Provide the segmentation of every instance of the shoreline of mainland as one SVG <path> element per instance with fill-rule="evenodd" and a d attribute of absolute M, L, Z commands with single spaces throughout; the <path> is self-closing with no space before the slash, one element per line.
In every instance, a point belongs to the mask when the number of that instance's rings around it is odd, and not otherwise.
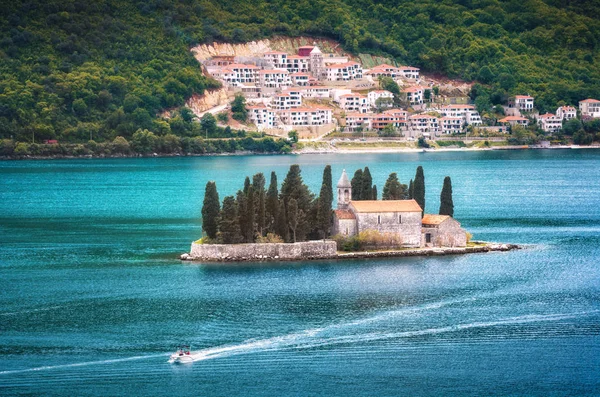
<path fill-rule="evenodd" d="M 518 145 L 514 146 L 500 146 L 484 148 L 478 147 L 470 147 L 417 148 L 403 147 L 390 147 L 346 148 L 338 148 L 331 146 L 327 148 L 323 147 L 319 148 L 310 147 L 294 150 L 289 153 L 258 153 L 246 151 L 242 151 L 230 153 L 211 153 L 201 154 L 181 153 L 159 154 L 155 153 L 144 155 L 136 154 L 126 155 L 122 154 L 114 155 L 105 155 L 99 156 L 91 155 L 71 156 L 73 155 L 34 156 L 30 155 L 22 156 L 0 156 L 0 161 L 23 160 L 53 160 L 76 159 L 109 159 L 132 158 L 151 158 L 174 157 L 206 157 L 229 156 L 262 155 L 292 155 L 315 154 L 359 154 L 416 153 L 459 152 L 497 151 L 518 150 L 575 150 L 600 149 L 600 145 L 591 145 L 587 146 L 573 145 L 550 146 L 528 145 Z"/>

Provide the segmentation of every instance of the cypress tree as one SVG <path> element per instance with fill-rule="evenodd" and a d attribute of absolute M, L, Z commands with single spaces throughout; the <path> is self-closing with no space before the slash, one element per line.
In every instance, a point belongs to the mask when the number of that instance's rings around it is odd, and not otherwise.
<path fill-rule="evenodd" d="M 244 182 L 244 186 L 243 190 L 244 194 L 248 195 L 248 190 L 250 186 L 250 180 L 248 176 L 246 176 L 246 178 Z"/>
<path fill-rule="evenodd" d="M 206 183 L 203 205 L 201 212 L 202 214 L 202 228 L 209 238 L 214 239 L 217 237 L 218 225 L 218 219 L 220 211 L 220 203 L 215 181 L 210 181 Z"/>
<path fill-rule="evenodd" d="M 372 177 L 370 173 L 369 167 L 365 167 L 363 172 L 362 175 L 361 191 L 360 196 L 360 200 L 371 200 L 372 198 Z"/>
<path fill-rule="evenodd" d="M 265 179 L 263 173 L 258 173 L 253 176 L 253 180 L 252 185 L 254 189 L 255 197 L 255 208 L 256 228 L 259 235 L 262 236 L 265 234 L 266 218 L 265 188 Z"/>
<path fill-rule="evenodd" d="M 278 213 L 277 218 L 275 218 L 274 230 L 276 234 L 280 236 L 285 242 L 289 242 L 289 237 L 288 226 L 286 217 L 286 213 L 285 204 L 283 200 L 279 200 L 278 205 Z"/>
<path fill-rule="evenodd" d="M 413 199 L 414 191 L 414 187 L 413 180 L 411 179 L 409 184 L 408 193 L 408 199 Z"/>
<path fill-rule="evenodd" d="M 244 232 L 245 240 L 250 243 L 254 242 L 255 230 L 255 212 L 254 208 L 255 208 L 254 200 L 255 200 L 254 188 L 251 184 L 248 189 L 246 209 L 246 218 L 247 222 L 246 225 L 246 229 L 242 232 Z"/>
<path fill-rule="evenodd" d="M 416 172 L 415 178 L 413 184 L 413 199 L 419 204 L 422 209 L 422 215 L 424 214 L 425 208 L 425 187 L 424 174 L 422 166 L 418 166 Z"/>
<path fill-rule="evenodd" d="M 382 199 L 385 200 L 401 200 L 401 190 L 402 188 L 396 173 L 391 173 L 386 181 L 385 186 L 384 184 Z"/>
<path fill-rule="evenodd" d="M 296 200 L 298 208 L 304 216 L 298 218 L 298 223 L 296 231 L 296 241 L 304 241 L 307 235 L 311 230 L 311 225 L 309 224 L 307 215 L 314 212 L 313 220 L 316 215 L 314 211 L 314 196 L 302 180 L 300 168 L 298 165 L 292 165 L 282 184 L 281 193 L 282 198 L 284 201 L 286 210 L 288 210 L 289 200 L 292 198 Z M 290 214 L 286 213 L 286 218 L 289 218 Z"/>
<path fill-rule="evenodd" d="M 378 198 L 377 186 L 375 185 L 373 185 L 372 192 L 372 198 L 370 199 L 374 200 L 377 200 Z"/>
<path fill-rule="evenodd" d="M 351 200 L 360 200 L 361 198 L 360 199 L 362 192 L 362 181 L 363 173 L 362 169 L 357 169 L 351 181 L 351 187 L 352 193 Z"/>
<path fill-rule="evenodd" d="M 331 166 L 327 165 L 324 170 L 323 175 L 323 180 L 319 197 L 317 203 L 317 226 L 316 226 L 318 237 L 322 239 L 329 236 L 331 226 L 332 208 L 333 193 L 332 182 L 332 177 Z"/>
<path fill-rule="evenodd" d="M 238 210 L 236 201 L 233 196 L 228 196 L 224 198 L 219 223 L 219 231 L 218 235 L 222 243 L 227 244 L 233 244 L 241 242 L 243 239 L 240 228 L 238 216 Z"/>
<path fill-rule="evenodd" d="M 290 236 L 293 243 L 297 242 L 297 233 L 298 225 L 300 224 L 302 216 L 302 211 L 298 207 L 298 202 L 293 198 L 291 198 L 288 203 L 288 212 L 287 210 L 288 219 L 287 217 L 289 229 L 291 232 Z"/>
<path fill-rule="evenodd" d="M 277 177 L 275 172 L 271 172 L 270 183 L 266 196 L 266 201 L 265 206 L 266 214 L 265 218 L 266 228 L 269 232 L 277 233 L 275 229 L 275 223 L 278 217 L 279 203 L 278 196 Z"/>
<path fill-rule="evenodd" d="M 454 208 L 452 194 L 452 188 L 451 179 L 449 176 L 445 176 L 443 184 L 443 188 L 440 195 L 440 204 L 439 215 L 448 215 L 453 217 L 454 212 Z"/>
<path fill-rule="evenodd" d="M 239 190 L 236 195 L 236 199 L 238 211 L 238 219 L 241 233 L 242 237 L 242 242 L 250 242 L 246 239 L 249 220 L 248 218 L 247 203 L 248 202 L 247 197 L 243 192 L 244 191 Z"/>

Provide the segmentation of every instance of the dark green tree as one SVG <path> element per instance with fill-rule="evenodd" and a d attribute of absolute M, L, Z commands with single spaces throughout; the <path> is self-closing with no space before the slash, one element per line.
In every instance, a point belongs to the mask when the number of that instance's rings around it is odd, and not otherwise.
<path fill-rule="evenodd" d="M 281 237 L 285 242 L 289 242 L 289 230 L 286 215 L 286 208 L 283 199 L 279 201 L 277 217 L 275 220 L 274 229 L 275 233 Z"/>
<path fill-rule="evenodd" d="M 246 105 L 246 101 L 244 96 L 240 94 L 235 96 L 235 100 L 231 103 L 232 117 L 238 121 L 245 122 L 247 118 L 247 113 L 248 111 Z"/>
<path fill-rule="evenodd" d="M 250 179 L 248 176 L 245 178 L 243 190 L 244 194 L 248 195 L 248 191 L 251 184 Z"/>
<path fill-rule="evenodd" d="M 265 235 L 266 227 L 266 201 L 265 182 L 264 174 L 258 173 L 253 176 L 253 180 L 252 184 L 254 188 L 255 198 L 255 220 L 257 233 L 261 236 Z"/>
<path fill-rule="evenodd" d="M 220 210 L 220 203 L 215 181 L 210 181 L 206 183 L 203 205 L 201 212 L 202 214 L 202 228 L 209 238 L 214 239 L 217 237 L 218 225 L 218 221 Z"/>
<path fill-rule="evenodd" d="M 245 240 L 250 243 L 254 242 L 255 230 L 255 200 L 254 187 L 251 185 L 248 189 L 246 204 L 246 229 L 242 231 L 244 235 Z"/>
<path fill-rule="evenodd" d="M 425 208 L 425 185 L 424 174 L 422 166 L 418 166 L 416 172 L 415 178 L 413 184 L 413 198 L 419 205 L 422 209 L 422 214 L 424 214 Z"/>
<path fill-rule="evenodd" d="M 270 181 L 269 187 L 266 196 L 266 202 L 265 206 L 266 214 L 266 225 L 268 232 L 278 233 L 275 229 L 275 223 L 278 218 L 279 205 L 278 192 L 277 177 L 275 172 L 271 172 Z"/>
<path fill-rule="evenodd" d="M 362 179 L 363 175 L 363 173 L 362 169 L 357 169 L 351 181 L 352 195 L 351 199 L 354 200 L 361 200 L 361 196 L 363 183 Z"/>
<path fill-rule="evenodd" d="M 414 184 L 412 178 L 409 183 L 408 194 L 408 199 L 413 199 L 414 191 Z"/>
<path fill-rule="evenodd" d="M 453 217 L 454 212 L 454 208 L 452 194 L 452 188 L 451 179 L 449 176 L 445 176 L 443 184 L 443 188 L 440 195 L 440 204 L 439 215 L 448 215 Z"/>
<path fill-rule="evenodd" d="M 360 196 L 360 200 L 371 200 L 372 198 L 372 177 L 370 173 L 369 167 L 365 167 L 362 174 L 362 179 Z"/>
<path fill-rule="evenodd" d="M 289 210 L 289 200 L 293 198 L 296 202 L 300 212 L 305 215 L 310 214 L 313 208 L 314 195 L 310 191 L 303 181 L 301 174 L 300 168 L 297 164 L 293 164 L 290 168 L 286 177 L 282 184 L 281 191 L 281 196 L 285 203 L 286 210 Z M 298 224 L 295 231 L 296 236 L 295 237 L 296 241 L 304 241 L 311 228 L 307 218 L 307 216 L 299 216 L 297 219 Z M 289 213 L 285 213 L 289 224 Z"/>
<path fill-rule="evenodd" d="M 378 196 L 377 185 L 373 185 L 372 193 L 372 197 L 371 199 L 373 200 L 377 200 L 378 198 Z"/>
<path fill-rule="evenodd" d="M 207 112 L 208 113 L 205 113 L 201 119 L 200 123 L 202 131 L 202 132 L 208 136 L 212 135 L 216 132 L 217 128 L 217 123 L 216 119 L 211 113 Z"/>
<path fill-rule="evenodd" d="M 248 217 L 248 204 L 247 195 L 242 192 L 244 191 L 238 190 L 236 196 L 236 200 L 238 212 L 238 217 L 241 235 L 242 237 L 242 242 L 248 243 L 247 236 L 247 231 L 249 228 L 249 224 L 250 220 Z"/>
<path fill-rule="evenodd" d="M 228 196 L 223 200 L 223 204 L 219 221 L 219 231 L 218 235 L 221 242 L 225 244 L 231 244 L 240 243 L 243 239 L 241 232 L 239 223 L 237 203 L 233 196 Z"/>
<path fill-rule="evenodd" d="M 403 200 L 407 198 L 407 191 L 406 185 L 400 183 L 396 173 L 391 173 L 386 181 L 385 186 L 384 184 L 382 199 L 385 200 Z"/>
<path fill-rule="evenodd" d="M 288 203 L 287 217 L 289 229 L 291 233 L 290 236 L 293 243 L 297 242 L 297 234 L 298 226 L 303 222 L 304 214 L 302 210 L 298 206 L 298 202 L 293 198 L 291 198 Z"/>
<path fill-rule="evenodd" d="M 333 195 L 331 166 L 327 165 L 324 170 L 321 188 L 317 206 L 317 227 L 316 227 L 319 238 L 323 239 L 329 236 L 330 232 L 332 215 L 332 207 Z"/>

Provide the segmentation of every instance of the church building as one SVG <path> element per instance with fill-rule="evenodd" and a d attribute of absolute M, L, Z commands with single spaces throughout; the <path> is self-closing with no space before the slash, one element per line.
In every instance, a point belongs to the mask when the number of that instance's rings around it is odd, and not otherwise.
<path fill-rule="evenodd" d="M 340 234 L 347 236 L 352 236 L 367 230 L 374 230 L 380 233 L 392 233 L 400 237 L 403 247 L 442 246 L 466 246 L 466 232 L 460 227 L 460 223 L 448 216 L 426 215 L 422 218 L 422 209 L 415 200 L 351 200 L 352 194 L 352 186 L 344 169 L 337 185 L 337 208 L 334 212 L 332 235 Z"/>

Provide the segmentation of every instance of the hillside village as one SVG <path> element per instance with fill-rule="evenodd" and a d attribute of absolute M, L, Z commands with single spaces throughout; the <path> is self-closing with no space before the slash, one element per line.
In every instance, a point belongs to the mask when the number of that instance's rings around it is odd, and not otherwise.
<path fill-rule="evenodd" d="M 303 138 L 316 138 L 334 131 L 349 134 L 373 131 L 385 136 L 400 136 L 410 139 L 421 137 L 432 139 L 464 133 L 469 129 L 473 133 L 501 136 L 509 132 L 514 125 L 525 126 L 535 123 L 546 133 L 554 133 L 562 130 L 563 122 L 579 117 L 583 119 L 600 118 L 600 100 L 586 99 L 579 102 L 579 113 L 573 106 L 559 106 L 555 113 L 539 114 L 535 108 L 534 98 L 528 95 L 518 95 L 511 97 L 503 108 L 504 117 L 485 124 L 473 103 L 469 103 L 468 97 L 443 99 L 435 82 L 422 79 L 419 68 L 383 63 L 367 69 L 347 56 L 334 53 L 325 53 L 316 45 L 301 46 L 292 54 L 282 51 L 271 51 L 243 56 L 217 54 L 202 62 L 206 72 L 221 82 L 230 93 L 245 96 L 249 119 L 259 131 L 272 135 L 286 136 L 289 131 L 295 130 Z"/>

